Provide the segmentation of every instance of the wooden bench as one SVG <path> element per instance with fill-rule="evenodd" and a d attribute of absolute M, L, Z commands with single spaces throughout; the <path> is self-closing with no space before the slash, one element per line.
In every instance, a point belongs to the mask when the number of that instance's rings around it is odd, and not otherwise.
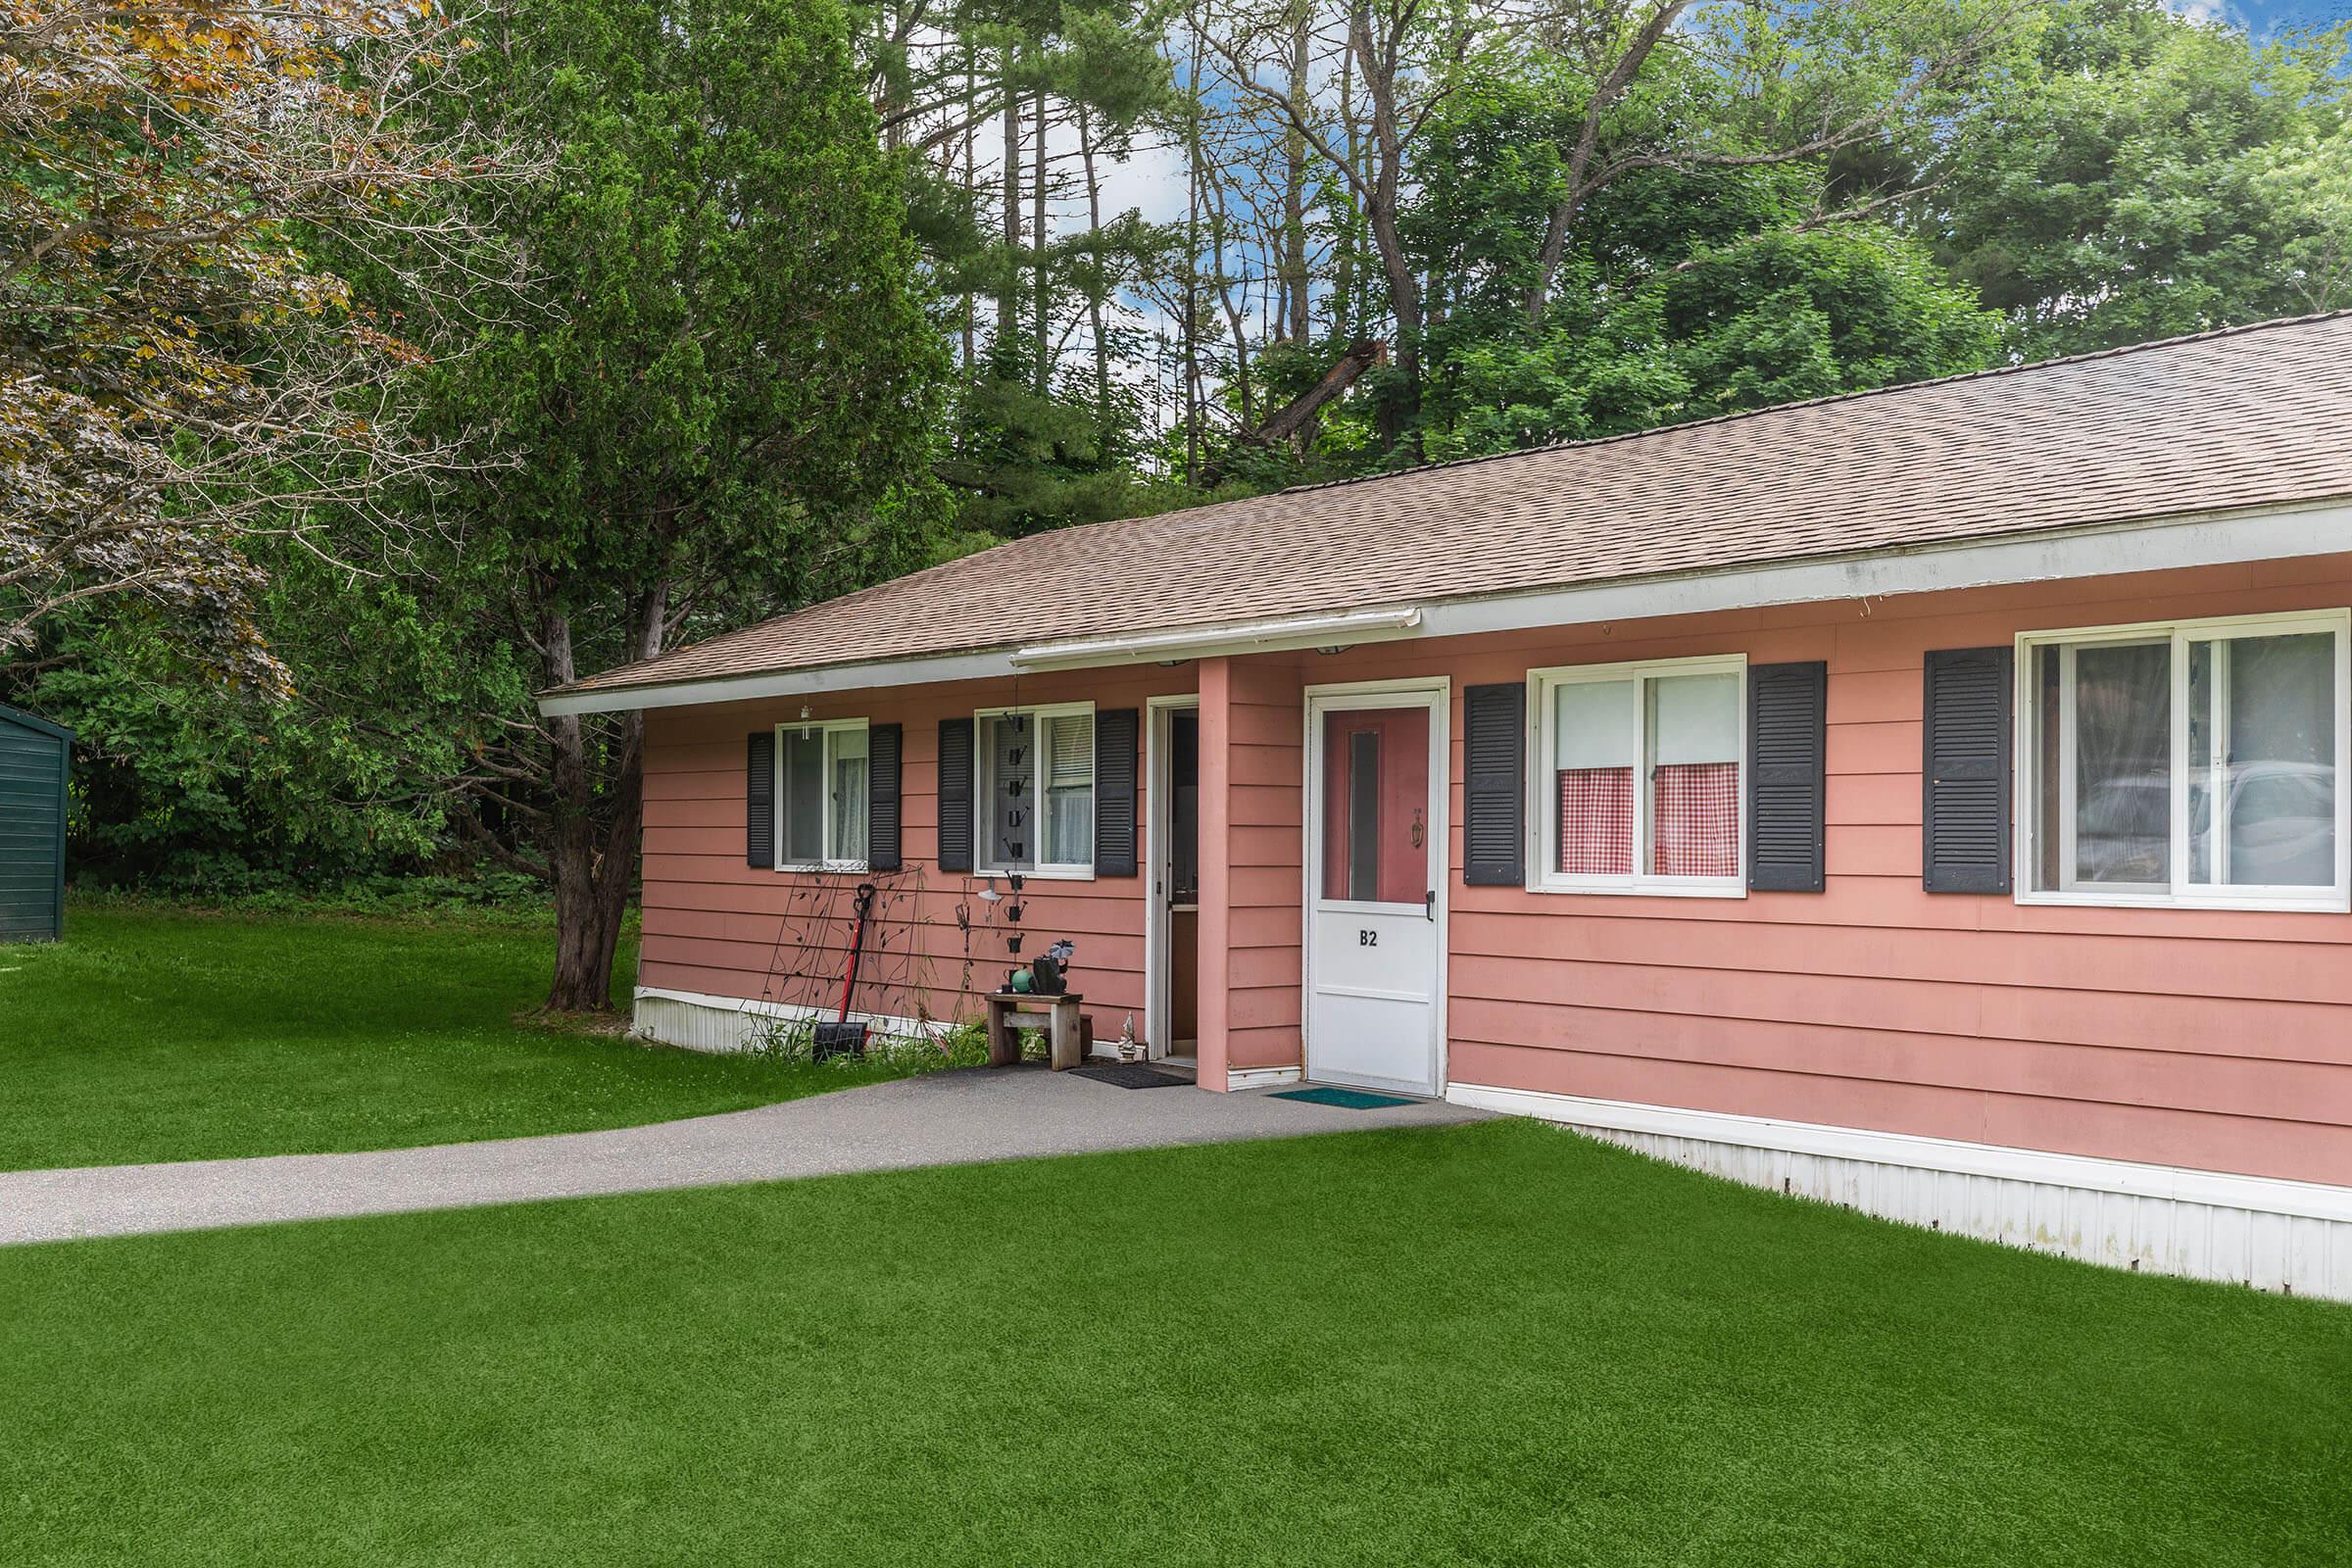
<path fill-rule="evenodd" d="M 1048 1025 L 1051 1066 L 1055 1072 L 1078 1066 L 1084 1059 L 1082 994 L 1072 993 L 1051 996 L 1000 991 L 986 996 L 986 1029 L 991 1066 L 1009 1066 L 1021 1060 L 1021 1042 L 1013 1021 L 1018 1014 L 1050 1014 Z"/>

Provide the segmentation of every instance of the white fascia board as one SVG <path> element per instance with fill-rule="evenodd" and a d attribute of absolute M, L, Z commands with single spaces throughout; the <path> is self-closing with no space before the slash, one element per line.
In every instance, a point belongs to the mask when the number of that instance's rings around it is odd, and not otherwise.
<path fill-rule="evenodd" d="M 539 698 L 540 711 L 549 716 L 704 705 L 1011 676 L 1018 672 L 1005 650 L 975 654 L 817 666 L 644 686 L 576 692 Z"/>
<path fill-rule="evenodd" d="M 2352 552 L 2352 504 L 2298 510 L 2205 514 L 2018 538 L 1922 547 L 1902 551 L 1435 604 L 1425 607 L 1423 635 L 1433 637 L 1630 620 L 1818 602 L 1889 597 L 1924 592 L 2063 580 Z"/>
<path fill-rule="evenodd" d="M 1399 610 L 1334 613 L 1281 647 L 1302 647 L 1408 636 L 1426 638 L 1653 618 L 1770 607 L 2352 553 L 2352 503 L 2336 503 L 2290 510 L 2198 514 L 2017 538 L 1954 543 L 1818 560 L 1437 603 Z M 674 707 L 1006 676 L 1047 665 L 1015 662 L 1024 656 L 1065 667 L 1093 667 L 1224 652 L 1272 651 L 1278 627 L 1309 624 L 1298 616 L 1166 634 L 1171 642 L 1143 651 L 1147 636 L 1101 640 L 1102 654 L 1061 662 L 1087 644 L 1075 643 L 955 656 L 826 666 L 541 698 L 541 712 L 552 715 Z M 1405 617 L 1389 628 L 1339 635 L 1328 628 L 1354 613 Z"/>
<path fill-rule="evenodd" d="M 1242 622 L 1023 647 L 1012 651 L 1011 662 L 1024 669 L 1095 667 L 1330 646 L 1347 646 L 1412 636 L 1419 631 L 1422 612 L 1406 606 L 1252 622 Z"/>

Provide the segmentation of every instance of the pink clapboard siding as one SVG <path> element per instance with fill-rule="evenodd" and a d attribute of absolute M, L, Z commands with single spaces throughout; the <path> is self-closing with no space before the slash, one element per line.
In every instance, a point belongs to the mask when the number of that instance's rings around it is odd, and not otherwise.
<path fill-rule="evenodd" d="M 1301 849 L 1304 752 L 1302 656 L 1285 653 L 1241 660 L 1214 659 L 1201 662 L 1200 946 L 1203 998 L 1199 1048 L 1203 1073 L 1299 1065 L 1301 1058 L 1302 910 Z"/>
<path fill-rule="evenodd" d="M 1445 648 L 1390 643 L 1318 662 L 1315 682 L 1448 673 L 1456 688 L 1552 665 L 1743 652 L 1752 662 L 1828 661 L 1827 892 L 1719 900 L 1550 895 L 1461 885 L 1458 830 L 1448 961 L 1451 1080 L 2337 1184 L 2352 1182 L 2352 914 L 2023 906 L 2007 896 L 1927 895 L 1921 884 L 1923 655 L 1929 650 L 2007 643 L 2021 631 L 2352 605 L 2352 558 L 2330 558 L 1456 639 Z M 1461 763 L 1457 706 L 1453 774 L 1458 824 Z"/>
<path fill-rule="evenodd" d="M 1550 895 L 1460 883 L 1461 711 L 1453 712 L 1448 1076 L 1472 1083 L 2329 1183 L 2352 1183 L 2352 914 L 2025 906 L 2006 896 L 1929 896 L 1920 884 L 1922 669 L 1927 651 L 2006 643 L 2021 631 L 2352 605 L 2352 557 L 2133 575 L 1359 647 L 1339 654 L 1288 653 L 992 681 L 892 689 L 814 702 L 812 713 L 905 724 L 905 871 L 891 876 L 860 1011 L 966 1017 L 1007 964 L 1000 908 L 975 898 L 983 882 L 936 869 L 936 728 L 939 718 L 1005 705 L 1092 699 L 1101 709 L 1142 707 L 1149 696 L 1199 692 L 1201 732 L 1200 1057 L 1204 1082 L 1231 1070 L 1299 1065 L 1304 687 L 1442 674 L 1460 690 L 1550 665 L 1737 653 L 1756 662 L 1829 662 L 1827 892 L 1709 900 Z M 852 876 L 778 874 L 743 864 L 743 739 L 750 730 L 798 716 L 797 701 L 652 711 L 648 716 L 644 986 L 826 1005 L 835 998 Z M 1024 957 L 1060 934 L 1079 942 L 1079 976 L 1100 1037 L 1144 1014 L 1145 879 L 1031 883 Z"/>
<path fill-rule="evenodd" d="M 1061 936 L 1078 946 L 1073 987 L 1082 991 L 1099 1039 L 1114 1040 L 1129 1011 L 1144 1030 L 1145 881 L 1140 877 L 1028 881 L 1019 959 L 1007 953 L 1006 899 L 992 903 L 977 896 L 1003 880 L 940 871 L 936 863 L 938 723 L 985 709 L 1092 699 L 1100 710 L 1143 707 L 1148 696 L 1192 690 L 1192 669 L 1142 668 L 895 689 L 810 700 L 811 718 L 857 717 L 903 724 L 903 870 L 871 878 L 881 887 L 854 1006 L 858 1013 L 953 1020 L 978 1017 L 977 996 Z M 857 873 L 776 872 L 745 862 L 745 748 L 747 735 L 800 717 L 801 703 L 780 700 L 648 711 L 647 726 L 643 945 L 638 984 L 647 987 L 830 1008 L 838 1002 Z"/>

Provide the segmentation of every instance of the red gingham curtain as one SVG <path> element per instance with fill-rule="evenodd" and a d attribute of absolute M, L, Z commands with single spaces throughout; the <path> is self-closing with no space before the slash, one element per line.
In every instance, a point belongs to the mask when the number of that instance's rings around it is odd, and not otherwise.
<path fill-rule="evenodd" d="M 1622 766 L 1558 770 L 1558 870 L 1565 873 L 1592 875 L 1625 875 L 1631 873 L 1634 804 L 1632 767 Z"/>
<path fill-rule="evenodd" d="M 1735 762 L 1659 765 L 1654 774 L 1652 827 L 1654 871 L 1655 875 L 1728 877 L 1738 873 L 1739 816 L 1739 765 Z"/>

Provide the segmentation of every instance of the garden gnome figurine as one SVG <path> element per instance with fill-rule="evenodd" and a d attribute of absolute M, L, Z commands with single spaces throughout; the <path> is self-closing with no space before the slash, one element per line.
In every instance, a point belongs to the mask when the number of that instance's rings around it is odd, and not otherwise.
<path fill-rule="evenodd" d="M 1118 1045 L 1119 1057 L 1123 1061 L 1133 1061 L 1139 1058 L 1140 1049 L 1135 1033 L 1133 1013 L 1129 1012 L 1125 1016 Z"/>

